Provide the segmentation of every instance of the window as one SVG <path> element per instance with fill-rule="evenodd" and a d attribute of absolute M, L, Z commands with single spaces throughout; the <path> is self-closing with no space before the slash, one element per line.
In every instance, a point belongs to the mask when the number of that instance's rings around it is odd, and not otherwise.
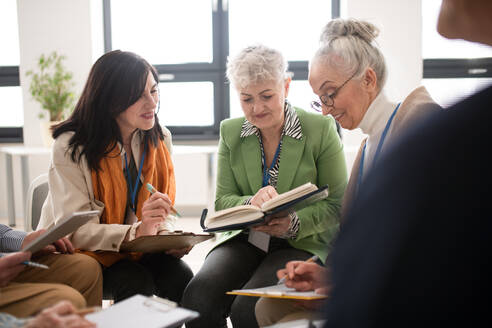
<path fill-rule="evenodd" d="M 492 50 L 490 47 L 461 40 L 449 40 L 439 35 L 436 30 L 438 16 L 441 0 L 429 0 L 422 1 L 423 45 L 423 85 L 427 88 L 434 99 L 442 106 L 448 106 L 492 83 Z"/>
<path fill-rule="evenodd" d="M 13 31 L 13 33 L 6 33 L 4 32 L 0 34 L 0 44 L 2 44 L 2 51 L 0 51 L 0 142 L 22 142 L 23 111 L 22 100 L 22 96 L 19 77 L 19 43 L 17 29 L 17 5 L 15 0 L 0 1 L 0 31 Z"/>
<path fill-rule="evenodd" d="M 319 33 L 330 18 L 339 16 L 339 0 L 311 0 L 308 6 L 300 6 L 298 0 L 244 0 L 141 0 L 137 2 L 103 0 L 105 23 L 105 51 L 116 49 L 133 51 L 145 58 L 158 69 L 161 100 L 159 118 L 172 132 L 174 139 L 218 139 L 219 125 L 223 119 L 242 115 L 235 91 L 231 89 L 225 78 L 227 55 L 235 53 L 251 43 L 260 42 L 282 51 L 289 62 L 289 69 L 294 75 L 289 97 L 293 105 L 308 109 L 312 92 L 306 80 L 308 73 L 308 61 L 317 48 Z M 304 33 L 297 33 L 300 25 Z"/>

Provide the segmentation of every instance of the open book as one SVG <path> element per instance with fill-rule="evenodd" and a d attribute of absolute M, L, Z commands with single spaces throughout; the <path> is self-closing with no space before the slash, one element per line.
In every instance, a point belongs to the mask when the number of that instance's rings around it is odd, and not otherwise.
<path fill-rule="evenodd" d="M 212 238 L 214 235 L 209 233 L 197 234 L 191 232 L 175 231 L 161 231 L 158 235 L 150 236 L 142 236 L 131 241 L 122 243 L 120 250 L 122 252 L 140 252 L 149 253 L 160 252 L 173 249 L 180 249 L 194 245 Z"/>
<path fill-rule="evenodd" d="M 108 327 L 129 328 L 140 327 L 151 328 L 174 327 L 181 327 L 182 324 L 199 316 L 197 312 L 178 307 L 176 303 L 155 296 L 149 297 L 137 294 L 113 305 L 101 311 L 86 315 L 85 318 L 89 321 L 96 323 L 98 327 Z"/>
<path fill-rule="evenodd" d="M 324 299 L 328 297 L 327 295 L 318 294 L 313 291 L 308 291 L 304 292 L 300 291 L 296 291 L 294 288 L 290 288 L 281 283 L 277 285 L 269 286 L 261 288 L 252 289 L 248 289 L 234 290 L 226 293 L 233 295 L 239 295 L 260 297 L 277 298 L 289 299 L 306 300 L 315 300 Z"/>
<path fill-rule="evenodd" d="M 42 249 L 46 246 L 67 235 L 73 232 L 81 226 L 88 222 L 99 215 L 101 211 L 95 210 L 91 211 L 85 211 L 75 212 L 63 219 L 57 222 L 54 226 L 50 227 L 47 231 L 38 237 L 23 248 L 22 251 L 29 251 L 34 253 Z"/>
<path fill-rule="evenodd" d="M 328 185 L 319 188 L 315 185 L 311 183 L 307 183 L 282 194 L 281 194 L 265 202 L 260 208 L 253 205 L 241 205 L 219 211 L 207 218 L 207 209 L 203 210 L 200 223 L 204 231 L 208 232 L 233 230 L 266 223 L 270 218 L 285 215 L 290 211 L 295 211 L 303 208 L 317 201 L 328 197 Z"/>
<path fill-rule="evenodd" d="M 295 320 L 291 321 L 283 322 L 268 326 L 263 327 L 265 328 L 322 328 L 326 321 L 327 320 L 318 320 L 298 319 L 300 320 Z"/>

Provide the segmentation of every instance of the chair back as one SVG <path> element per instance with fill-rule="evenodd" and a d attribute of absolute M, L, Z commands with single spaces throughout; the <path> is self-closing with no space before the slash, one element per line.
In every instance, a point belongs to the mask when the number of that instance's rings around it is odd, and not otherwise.
<path fill-rule="evenodd" d="M 48 173 L 39 176 L 32 181 L 28 190 L 26 199 L 25 216 L 25 231 L 29 232 L 36 229 L 39 222 L 42 207 L 47 196 L 49 190 L 48 181 Z"/>

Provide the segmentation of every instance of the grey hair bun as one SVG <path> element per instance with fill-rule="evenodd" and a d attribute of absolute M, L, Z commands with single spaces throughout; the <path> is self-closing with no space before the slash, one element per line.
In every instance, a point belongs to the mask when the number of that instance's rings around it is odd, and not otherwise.
<path fill-rule="evenodd" d="M 320 38 L 321 43 L 329 42 L 335 39 L 342 37 L 352 37 L 361 39 L 369 44 L 371 44 L 374 39 L 378 37 L 379 34 L 379 30 L 376 26 L 369 22 L 351 19 L 343 19 L 339 18 L 331 21 L 323 28 Z"/>

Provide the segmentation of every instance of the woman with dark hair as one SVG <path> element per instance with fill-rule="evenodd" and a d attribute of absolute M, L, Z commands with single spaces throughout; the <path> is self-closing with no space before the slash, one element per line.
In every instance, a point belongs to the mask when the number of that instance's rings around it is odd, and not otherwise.
<path fill-rule="evenodd" d="M 81 227 L 70 235 L 70 240 L 79 251 L 96 259 L 103 267 L 103 283 L 105 292 L 111 294 L 116 302 L 138 293 L 148 295 L 154 294 L 179 302 L 184 288 L 193 275 L 191 270 L 180 258 L 191 249 L 184 249 L 152 254 L 118 253 L 121 244 L 141 236 L 155 235 L 161 230 L 170 229 L 175 218 L 170 214 L 175 195 L 175 177 L 170 154 L 171 146 L 171 133 L 159 125 L 157 114 L 159 106 L 158 76 L 156 70 L 144 59 L 134 53 L 115 50 L 104 55 L 93 65 L 81 96 L 71 117 L 53 128 L 54 143 L 49 173 L 49 193 L 42 210 L 39 228 L 48 228 L 72 212 L 87 210 L 101 210 L 101 216 Z M 151 195 L 143 185 L 151 184 L 159 191 Z"/>

